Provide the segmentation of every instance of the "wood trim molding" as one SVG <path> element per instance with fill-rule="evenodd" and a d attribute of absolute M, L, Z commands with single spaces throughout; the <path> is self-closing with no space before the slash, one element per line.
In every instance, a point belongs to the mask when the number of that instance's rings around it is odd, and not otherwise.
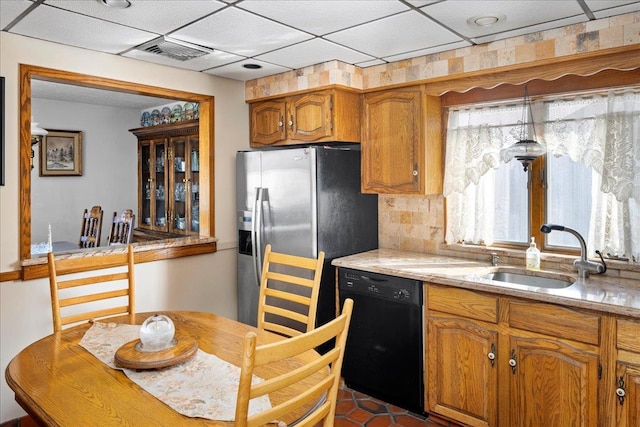
<path fill-rule="evenodd" d="M 0 282 L 14 281 L 21 280 L 22 278 L 22 271 L 20 270 L 11 270 L 13 271 L 0 272 Z"/>
<path fill-rule="evenodd" d="M 136 264 L 157 261 L 201 254 L 212 253 L 217 252 L 217 242 L 212 241 L 196 244 L 192 244 L 185 246 L 168 246 L 164 248 L 160 248 L 134 252 L 134 260 Z M 30 280 L 48 277 L 48 263 L 23 266 L 21 280 Z"/>
<path fill-rule="evenodd" d="M 150 135 L 157 136 L 161 136 L 165 137 L 170 135 L 173 136 L 177 135 L 182 136 L 198 134 L 199 119 L 197 119 L 178 123 L 175 123 L 153 126 L 132 129 L 128 130 L 137 137 L 142 137 Z"/>
<path fill-rule="evenodd" d="M 526 83 L 529 95 L 535 100 L 539 96 L 575 92 L 580 92 L 638 85 L 640 81 L 640 69 L 630 71 L 612 70 L 605 70 L 589 76 L 566 75 L 552 81 L 533 79 Z M 442 95 L 443 108 L 460 105 L 468 105 L 496 101 L 515 100 L 522 101 L 523 93 L 523 86 L 505 83 L 491 89 L 476 88 L 463 92 L 450 91 Z"/>
<path fill-rule="evenodd" d="M 245 102 L 249 104 L 271 100 L 281 99 L 293 96 L 300 95 L 306 95 L 312 93 L 319 92 L 327 90 L 339 90 L 344 92 L 348 92 L 360 94 L 364 92 L 360 89 L 346 86 L 338 84 L 330 84 L 332 85 L 327 85 L 304 89 L 268 96 L 256 98 L 246 99 Z"/>
<path fill-rule="evenodd" d="M 101 89 L 105 89 L 134 94 L 198 102 L 201 106 L 199 138 L 203 155 L 201 159 L 201 170 L 212 169 L 202 174 L 201 189 L 201 209 L 213 209 L 213 200 L 206 200 L 204 194 L 214 198 L 213 177 L 214 128 L 213 119 L 214 96 L 182 91 L 71 72 L 24 64 L 20 64 L 20 110 L 19 114 L 20 126 L 19 170 L 20 178 L 19 196 L 20 216 L 20 231 L 19 252 L 20 260 L 27 260 L 31 258 L 31 169 L 30 162 L 31 78 L 42 80 Z M 200 235 L 213 237 L 214 211 L 201 213 L 201 226 Z M 189 249 L 185 252 L 173 250 L 158 251 L 159 255 L 155 259 L 163 259 L 191 254 Z M 30 269 L 23 265 L 22 279 L 26 280 L 32 276 Z M 2 280 L 9 273 L 3 273 Z M 215 244 L 213 250 L 208 249 L 207 252 L 215 251 Z M 8 277 L 14 277 L 11 273 Z"/>
<path fill-rule="evenodd" d="M 593 75 L 604 70 L 632 71 L 640 69 L 640 63 L 637 59 L 640 54 L 640 44 L 627 46 L 583 54 L 579 54 L 536 61 L 529 63 L 489 69 L 460 75 L 431 79 L 425 83 L 429 94 L 440 95 L 450 91 L 463 92 L 476 88 L 491 89 L 503 84 L 523 85 L 534 79 L 552 81 L 568 75 L 575 75 L 584 77 Z"/>
<path fill-rule="evenodd" d="M 485 69 L 471 72 L 449 75 L 365 89 L 363 93 L 373 92 L 410 86 L 424 84 L 428 95 L 440 96 L 450 91 L 465 92 L 476 88 L 491 89 L 503 84 L 521 85 L 536 79 L 552 81 L 568 75 L 573 75 L 586 77 L 605 70 L 631 71 L 640 69 L 640 64 L 637 59 L 640 54 L 640 44 L 626 46 L 591 52 L 546 59 L 506 66 Z"/>

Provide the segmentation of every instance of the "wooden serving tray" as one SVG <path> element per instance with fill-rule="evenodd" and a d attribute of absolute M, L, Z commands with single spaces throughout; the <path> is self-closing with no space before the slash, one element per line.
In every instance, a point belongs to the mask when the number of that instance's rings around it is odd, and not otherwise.
<path fill-rule="evenodd" d="M 135 340 L 125 344 L 117 350 L 114 357 L 116 365 L 124 368 L 140 370 L 165 368 L 189 360 L 196 354 L 198 347 L 197 341 L 192 337 L 175 334 L 176 344 L 167 349 L 153 352 L 147 352 L 139 350 L 140 339 Z"/>

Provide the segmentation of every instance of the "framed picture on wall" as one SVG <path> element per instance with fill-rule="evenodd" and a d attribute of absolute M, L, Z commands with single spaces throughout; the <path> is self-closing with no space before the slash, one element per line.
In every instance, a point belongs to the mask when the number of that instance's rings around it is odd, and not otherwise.
<path fill-rule="evenodd" d="M 40 149 L 40 176 L 82 176 L 82 131 L 48 130 L 48 134 L 43 139 Z"/>

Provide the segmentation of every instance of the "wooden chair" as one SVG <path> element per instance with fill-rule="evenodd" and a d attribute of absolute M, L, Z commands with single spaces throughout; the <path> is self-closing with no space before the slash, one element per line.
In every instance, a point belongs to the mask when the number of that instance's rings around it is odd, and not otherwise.
<path fill-rule="evenodd" d="M 87 257 L 72 257 L 56 260 L 53 253 L 48 253 L 48 264 L 54 332 L 60 332 L 63 326 L 73 323 L 121 314 L 128 314 L 130 324 L 135 323 L 135 292 L 134 259 L 133 247 L 129 245 L 126 252 Z M 68 276 L 63 280 L 58 280 L 62 276 Z"/>
<path fill-rule="evenodd" d="M 135 225 L 135 216 L 132 209 L 126 209 L 119 215 L 114 211 L 111 227 L 108 238 L 108 245 L 128 244 L 131 243 L 132 236 Z"/>
<path fill-rule="evenodd" d="M 86 208 L 83 214 L 79 243 L 79 248 L 88 248 L 100 246 L 103 215 L 103 211 L 101 206 L 93 206 L 89 212 Z"/>
<path fill-rule="evenodd" d="M 257 335 L 253 332 L 249 332 L 245 339 L 240 379 L 237 397 L 235 427 L 249 427 L 260 426 L 277 420 L 303 407 L 312 407 L 303 417 L 295 421 L 295 426 L 310 426 L 321 425 L 325 427 L 333 426 L 343 358 L 353 306 L 352 299 L 346 299 L 343 307 L 342 314 L 335 319 L 309 332 L 274 343 L 256 346 Z M 269 379 L 252 384 L 252 377 L 255 370 L 261 366 L 287 359 L 311 350 L 327 342 L 333 342 L 332 348 L 318 359 Z M 317 377 L 322 377 L 309 386 L 308 390 L 301 394 L 289 395 L 287 400 L 263 412 L 248 417 L 249 400 L 254 398 L 280 391 L 286 392 L 286 387 L 301 381 L 309 381 Z M 314 374 L 329 373 L 325 376 Z"/>
<path fill-rule="evenodd" d="M 320 283 L 325 254 L 321 251 L 316 259 L 279 253 L 271 251 L 271 245 L 266 245 L 259 294 L 257 327 L 289 337 L 295 336 L 313 329 L 315 325 Z"/>

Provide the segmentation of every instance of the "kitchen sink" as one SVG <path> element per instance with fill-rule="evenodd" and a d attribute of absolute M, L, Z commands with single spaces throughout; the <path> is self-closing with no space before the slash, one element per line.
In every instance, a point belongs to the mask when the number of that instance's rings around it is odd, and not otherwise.
<path fill-rule="evenodd" d="M 575 281 L 568 278 L 564 278 L 560 279 L 512 272 L 499 271 L 486 274 L 482 278 L 502 282 L 524 285 L 534 287 L 554 289 L 560 289 L 568 287 L 572 285 Z"/>

